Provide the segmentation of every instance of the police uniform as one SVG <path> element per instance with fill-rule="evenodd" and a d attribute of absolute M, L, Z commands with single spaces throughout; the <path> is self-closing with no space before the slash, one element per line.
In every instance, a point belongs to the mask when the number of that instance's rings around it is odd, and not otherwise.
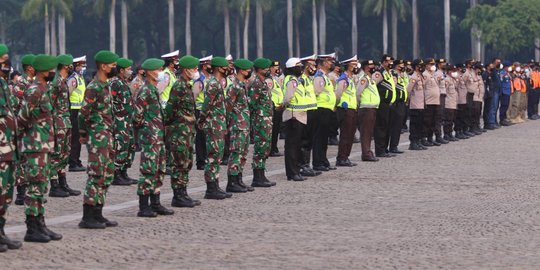
<path fill-rule="evenodd" d="M 282 105 L 283 101 L 283 88 L 280 82 L 277 74 L 273 74 L 270 82 L 267 83 L 272 92 L 271 95 L 273 106 L 272 131 L 271 148 L 271 152 L 270 156 L 282 156 L 277 146 L 278 139 L 282 124 L 283 109 Z M 272 66 L 279 68 L 280 64 L 279 61 L 273 61 Z"/>
<path fill-rule="evenodd" d="M 349 155 L 350 155 L 357 126 L 358 118 L 358 114 L 357 109 L 358 105 L 356 92 L 357 90 L 356 84 L 353 79 L 354 72 L 359 73 L 358 60 L 356 54 L 355 56 L 340 63 L 344 67 L 345 71 L 341 74 L 337 80 L 335 94 L 338 101 L 337 110 L 337 121 L 340 130 L 339 135 L 338 152 L 336 162 L 336 166 L 352 167 L 358 165 L 349 160 Z"/>
<path fill-rule="evenodd" d="M 389 139 L 387 152 L 394 154 L 400 154 L 404 152 L 398 149 L 400 139 L 403 120 L 405 116 L 406 110 L 406 104 L 408 100 L 408 93 L 406 89 L 409 82 L 409 78 L 405 71 L 405 66 L 404 68 L 405 60 L 399 59 L 394 61 L 394 70 L 392 71 L 396 80 L 396 98 L 394 104 L 390 108 L 390 114 L 391 116 L 389 124 Z"/>
<path fill-rule="evenodd" d="M 379 92 L 376 84 L 382 80 L 382 75 L 377 71 L 375 69 L 376 62 L 372 60 L 364 60 L 361 64 L 364 71 L 363 75 L 359 80 L 357 92 L 357 99 L 359 103 L 359 126 L 362 155 L 362 161 L 378 161 L 371 150 L 371 144 L 376 120 L 377 110 L 380 104 L 380 99 Z M 371 71 L 369 70 L 369 66 L 372 66 Z"/>
<path fill-rule="evenodd" d="M 200 116 L 200 111 L 204 102 L 205 96 L 205 88 L 212 75 L 208 70 L 205 70 L 205 66 L 209 66 L 213 57 L 211 54 L 210 56 L 204 57 L 200 59 L 200 70 L 201 74 L 200 78 L 194 81 L 193 89 L 193 93 L 195 100 L 196 106 L 195 115 L 198 120 Z M 197 170 L 203 170 L 206 163 L 207 154 L 206 147 L 206 138 L 203 130 L 198 127 L 198 125 L 195 125 L 196 130 L 195 143 L 196 165 Z"/>
<path fill-rule="evenodd" d="M 441 143 L 433 140 L 434 133 L 437 138 L 441 136 L 440 132 L 440 128 L 437 128 L 437 120 L 439 112 L 440 102 L 440 91 L 438 83 L 436 78 L 434 74 L 435 70 L 435 59 L 429 58 L 424 61 L 426 65 L 426 69 L 423 73 L 424 85 L 425 111 L 424 112 L 424 135 L 422 140 L 422 144 L 429 147 L 432 146 L 440 146 Z"/>
<path fill-rule="evenodd" d="M 393 64 L 394 58 L 388 55 L 384 55 L 381 62 L 392 61 L 387 67 L 383 67 L 380 72 L 382 79 L 377 85 L 380 97 L 380 103 L 377 112 L 374 134 L 375 144 L 375 153 L 377 157 L 392 157 L 393 155 L 386 152 L 388 147 L 389 137 L 389 129 L 390 121 L 392 117 L 391 112 L 391 108 L 396 100 L 396 78 L 393 76 L 391 68 Z"/>
<path fill-rule="evenodd" d="M 412 64 L 415 71 L 411 76 L 407 89 L 409 97 L 409 115 L 410 119 L 409 128 L 409 137 L 410 143 L 409 150 L 423 150 L 427 149 L 422 145 L 421 141 L 423 137 L 423 121 L 425 106 L 424 88 L 425 82 L 422 73 L 425 69 L 423 60 L 419 59 L 415 59 Z"/>
<path fill-rule="evenodd" d="M 84 77 L 86 73 L 86 56 L 82 56 L 74 59 L 73 62 L 74 67 L 82 66 L 82 68 L 71 74 L 68 78 L 68 84 L 70 95 L 70 111 L 71 113 L 70 118 L 72 126 L 71 146 L 69 164 L 69 171 L 86 171 L 86 168 L 82 164 L 80 159 L 81 145 L 79 141 L 79 130 L 78 117 L 84 98 L 86 87 Z"/>

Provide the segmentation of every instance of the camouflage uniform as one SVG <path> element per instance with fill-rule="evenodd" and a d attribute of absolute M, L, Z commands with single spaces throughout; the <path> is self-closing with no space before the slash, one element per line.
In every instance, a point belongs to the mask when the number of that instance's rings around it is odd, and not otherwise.
<path fill-rule="evenodd" d="M 139 179 L 137 195 L 156 195 L 160 194 L 160 188 L 162 185 L 165 174 L 166 160 L 166 151 L 164 141 L 163 110 L 160 101 L 158 89 L 150 83 L 146 83 L 139 91 L 135 100 L 135 109 L 134 124 L 136 129 L 138 129 L 139 139 L 142 149 L 141 154 L 140 171 L 141 175 Z"/>
<path fill-rule="evenodd" d="M 42 85 L 35 81 L 26 91 L 22 101 L 17 119 L 18 125 L 22 132 L 22 151 L 25 157 L 24 169 L 25 175 L 25 181 L 28 185 L 24 201 L 25 205 L 25 214 L 28 216 L 38 216 L 44 214 L 44 208 L 43 204 L 44 196 L 47 192 L 48 183 L 50 172 L 49 154 L 52 150 L 53 142 L 53 123 L 52 112 L 53 108 L 47 93 L 47 86 Z"/>
<path fill-rule="evenodd" d="M 20 108 L 26 89 L 28 89 L 31 84 L 31 80 L 27 74 L 23 74 L 13 89 L 13 94 L 16 98 L 14 101 L 12 108 L 15 115 L 18 115 Z M 16 178 L 15 182 L 16 186 L 24 186 L 25 177 L 24 174 L 24 157 L 20 156 L 19 160 L 17 161 L 16 170 Z"/>
<path fill-rule="evenodd" d="M 220 163 L 224 153 L 224 138 L 227 127 L 226 126 L 226 114 L 225 109 L 223 84 L 227 83 L 225 79 L 221 82 L 220 82 L 215 78 L 211 78 L 208 82 L 205 91 L 205 97 L 198 122 L 199 127 L 206 135 L 207 158 L 208 160 L 205 166 L 205 182 L 214 182 L 219 180 Z"/>
<path fill-rule="evenodd" d="M 113 132 L 114 128 L 112 95 L 110 91 L 108 82 L 101 82 L 95 78 L 86 88 L 83 104 L 79 112 L 79 130 L 82 138 L 87 137 L 88 159 L 88 165 L 87 169 L 88 177 L 84 193 L 84 203 L 93 206 L 104 204 L 108 188 L 112 182 L 114 171 L 114 156 L 115 158 Z"/>
<path fill-rule="evenodd" d="M 249 146 L 249 125 L 250 117 L 249 102 L 245 83 L 235 78 L 229 89 L 225 98 L 225 103 L 227 111 L 227 126 L 230 136 L 230 153 L 228 165 L 228 175 L 236 176 L 243 172 L 243 170 L 247 157 Z"/>
<path fill-rule="evenodd" d="M 262 80 L 257 76 L 250 86 L 248 94 L 249 94 L 251 117 L 251 123 L 254 136 L 254 150 L 252 168 L 255 169 L 265 169 L 266 160 L 270 154 L 271 146 L 272 122 L 273 112 L 271 96 L 269 87 L 267 86 L 266 82 Z"/>
<path fill-rule="evenodd" d="M 172 87 L 169 99 L 164 110 L 166 137 L 167 143 L 170 148 L 168 152 L 171 163 L 171 187 L 175 189 L 186 187 L 189 181 L 189 173 L 193 164 L 193 150 L 195 134 L 195 124 L 196 120 L 195 113 L 195 102 L 192 91 L 192 82 L 187 82 L 180 78 Z"/>
<path fill-rule="evenodd" d="M 126 80 L 115 77 L 110 81 L 111 93 L 113 97 L 114 131 L 114 140 L 116 156 L 114 161 L 116 169 L 121 171 L 126 170 L 131 167 L 134 158 L 135 150 L 135 144 L 134 133 L 132 124 L 133 112 L 133 102 L 132 93 Z"/>
<path fill-rule="evenodd" d="M 12 199 L 16 164 L 19 157 L 17 139 L 17 123 L 13 108 L 17 100 L 9 91 L 7 83 L 3 78 L 0 78 L 0 162 L 0 225 L 5 224 L 5 215 L 8 207 Z"/>
<path fill-rule="evenodd" d="M 63 78 L 57 73 L 54 80 L 48 85 L 49 87 L 48 96 L 53 108 L 52 114 L 53 114 L 54 146 L 51 150 L 50 158 L 51 166 L 51 180 L 58 179 L 59 174 L 65 176 L 66 172 L 66 166 L 68 165 L 71 143 L 71 129 L 70 112 L 69 93 L 67 84 L 67 80 Z"/>

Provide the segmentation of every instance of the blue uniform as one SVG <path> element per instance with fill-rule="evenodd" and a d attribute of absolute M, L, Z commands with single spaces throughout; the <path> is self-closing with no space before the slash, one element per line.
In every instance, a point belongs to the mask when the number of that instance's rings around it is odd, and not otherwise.
<path fill-rule="evenodd" d="M 511 91 L 511 78 L 509 74 L 504 70 L 503 69 L 500 73 L 501 83 L 501 92 L 502 92 L 500 104 L 500 112 L 499 117 L 500 121 L 502 121 L 506 119 L 506 114 L 509 106 Z"/>

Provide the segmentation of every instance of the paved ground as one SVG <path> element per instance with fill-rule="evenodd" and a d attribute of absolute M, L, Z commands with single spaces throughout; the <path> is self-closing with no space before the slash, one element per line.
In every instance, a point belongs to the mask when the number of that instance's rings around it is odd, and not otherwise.
<path fill-rule="evenodd" d="M 147 219 L 137 218 L 135 187 L 111 187 L 108 199 L 107 216 L 120 222 L 120 227 L 96 231 L 78 230 L 77 224 L 81 216 L 82 197 L 64 199 L 50 198 L 47 207 L 48 226 L 65 235 L 62 241 L 45 244 L 25 243 L 22 250 L 0 254 L 0 263 L 15 268 L 42 268 L 96 269 L 113 268 L 187 269 L 411 269 L 478 269 L 482 268 L 517 269 L 532 269 L 540 266 L 540 197 L 539 166 L 540 121 L 531 121 L 523 124 L 501 129 L 464 141 L 419 152 L 407 152 L 401 156 L 376 163 L 361 163 L 356 168 L 342 168 L 299 183 L 285 181 L 282 158 L 270 158 L 269 174 L 279 185 L 270 189 L 258 189 L 253 193 L 238 195 L 223 201 L 203 200 L 202 206 L 192 209 L 177 209 L 174 216 Z M 22 206 L 12 206 L 9 211 L 8 234 L 20 240 L 24 234 Z M 193 170 L 190 188 L 194 198 L 203 199 L 202 172 Z M 70 174 L 68 180 L 76 187 L 82 189 L 85 173 Z M 355 143 L 352 160 L 359 162 L 359 145 Z M 166 186 L 162 200 L 169 203 L 171 190 Z M 329 149 L 329 156 L 334 158 L 336 146 Z M 129 172 L 136 176 L 136 168 Z"/>

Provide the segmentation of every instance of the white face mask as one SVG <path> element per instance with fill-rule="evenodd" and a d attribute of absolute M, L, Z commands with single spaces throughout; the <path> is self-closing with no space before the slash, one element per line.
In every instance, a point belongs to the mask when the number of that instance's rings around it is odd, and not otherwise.
<path fill-rule="evenodd" d="M 131 76 L 133 73 L 133 71 L 131 70 L 126 70 L 124 73 L 124 77 L 127 78 L 131 77 Z"/>
<path fill-rule="evenodd" d="M 499 69 L 503 69 L 503 64 L 500 64 L 499 67 Z"/>
<path fill-rule="evenodd" d="M 508 70 L 508 72 L 512 72 L 513 68 L 512 70 L 512 67 L 509 67 Z"/>
<path fill-rule="evenodd" d="M 197 81 L 200 77 L 200 73 L 198 71 L 194 71 L 196 72 L 190 74 L 190 78 L 195 81 L 196 79 Z"/>
<path fill-rule="evenodd" d="M 452 71 L 451 76 L 454 78 L 458 77 L 458 73 L 457 72 L 453 72 Z"/>
<path fill-rule="evenodd" d="M 519 67 L 516 67 L 516 72 L 520 72 L 521 71 L 521 67 L 517 66 Z"/>
<path fill-rule="evenodd" d="M 163 71 L 159 72 L 157 77 L 157 81 L 160 82 L 165 80 L 165 73 L 166 72 Z"/>
<path fill-rule="evenodd" d="M 436 70 L 436 67 L 435 66 L 431 66 L 430 68 L 430 72 L 431 70 L 432 72 Z"/>

